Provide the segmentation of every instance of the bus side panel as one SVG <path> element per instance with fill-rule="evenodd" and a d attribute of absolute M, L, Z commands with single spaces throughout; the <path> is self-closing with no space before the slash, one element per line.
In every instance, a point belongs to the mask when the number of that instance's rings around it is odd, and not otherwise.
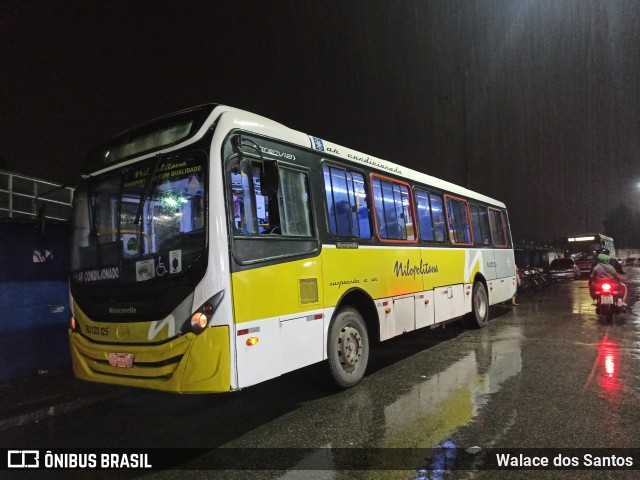
<path fill-rule="evenodd" d="M 354 250 L 329 248 L 323 248 L 325 281 L 327 285 L 325 296 L 325 305 L 335 305 L 345 291 L 353 287 L 363 288 L 374 299 L 400 296 L 430 290 L 440 286 L 465 283 L 465 249 L 442 249 L 393 247 L 362 247 Z"/>
<path fill-rule="evenodd" d="M 323 337 L 324 325 L 323 321 L 324 315 L 320 313 L 311 313 L 302 317 L 280 319 L 280 329 L 282 360 L 282 373 L 286 373 L 321 361 L 325 358 Z"/>
<path fill-rule="evenodd" d="M 323 251 L 325 290 L 325 305 L 335 306 L 346 291 L 352 288 L 360 288 L 367 292 L 373 299 L 379 299 L 399 296 L 422 291 L 422 277 L 414 268 L 419 268 L 421 260 L 419 248 L 369 247 L 362 247 L 355 249 L 340 249 L 330 246 L 324 246 Z"/>
<path fill-rule="evenodd" d="M 435 312 L 435 322 L 438 323 L 446 320 L 464 315 L 468 311 L 466 307 L 467 303 L 465 299 L 464 288 L 465 287 L 461 284 L 436 288 L 434 292 Z"/>
<path fill-rule="evenodd" d="M 241 388 L 256 384 L 278 376 L 282 373 L 280 330 L 280 317 L 276 317 L 252 322 L 247 322 L 241 325 L 236 338 L 237 369 L 238 377 L 238 387 Z M 251 337 L 258 338 L 258 343 L 251 345 L 246 342 Z M 242 332 L 248 330 L 247 334 Z"/>
<path fill-rule="evenodd" d="M 422 272 L 423 285 L 425 290 L 432 290 L 439 287 L 457 284 L 462 284 L 468 282 L 469 270 L 469 266 L 465 265 L 467 253 L 466 249 L 436 249 L 426 248 L 421 250 Z M 478 269 L 480 264 L 476 261 L 471 267 L 471 269 Z"/>
<path fill-rule="evenodd" d="M 263 266 L 233 273 L 232 280 L 234 315 L 235 324 L 239 324 L 237 328 L 244 328 L 241 324 L 261 319 L 306 312 L 313 309 L 322 308 L 321 299 L 322 299 L 321 262 L 320 257 L 301 260 L 296 260 L 269 266 Z"/>
<path fill-rule="evenodd" d="M 355 249 L 340 249 L 327 245 L 323 249 L 323 259 L 325 287 L 325 305 L 336 306 L 346 292 L 353 288 L 364 290 L 376 303 L 379 322 L 379 339 L 384 340 L 415 329 L 415 319 L 414 294 L 423 290 L 423 283 L 420 271 L 421 258 L 419 248 L 393 247 L 362 247 Z"/>
<path fill-rule="evenodd" d="M 322 295 L 321 260 L 317 258 L 291 261 L 274 265 L 263 266 L 232 273 L 232 282 L 234 318 L 236 325 L 236 352 L 239 388 L 246 387 L 322 360 L 324 356 L 324 331 Z M 258 342 L 246 342 L 251 338 L 255 338 Z"/>
<path fill-rule="evenodd" d="M 494 256 L 496 265 L 497 279 L 494 283 L 496 286 L 489 296 L 489 300 L 491 305 L 501 302 L 506 301 L 511 299 L 515 293 L 517 288 L 517 283 L 515 275 L 515 263 L 513 250 L 509 249 L 495 249 Z"/>
<path fill-rule="evenodd" d="M 497 264 L 495 256 L 496 251 L 492 249 L 481 249 L 482 259 L 482 268 L 484 276 L 487 281 L 494 280 L 501 277 L 497 271 Z"/>
<path fill-rule="evenodd" d="M 466 249 L 442 249 L 402 247 L 362 247 L 355 249 L 324 248 L 324 276 L 326 284 L 325 305 L 335 305 L 349 288 L 362 288 L 376 301 L 380 322 L 379 336 L 382 341 L 409 331 L 462 315 L 470 310 L 470 302 L 464 292 L 463 285 L 472 271 L 477 273 L 481 268 L 482 256 L 477 254 L 474 262 L 465 271 Z M 446 285 L 450 294 L 446 300 L 436 298 L 434 289 Z"/>
<path fill-rule="evenodd" d="M 425 291 L 416 295 L 415 308 L 415 317 L 416 329 L 418 329 L 427 326 L 433 325 L 435 321 L 435 317 L 434 313 L 435 307 L 433 291 Z"/>

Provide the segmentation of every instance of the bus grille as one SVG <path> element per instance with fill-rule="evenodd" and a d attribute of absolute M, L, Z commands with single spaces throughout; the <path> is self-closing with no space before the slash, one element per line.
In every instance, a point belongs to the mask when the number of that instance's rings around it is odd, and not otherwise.
<path fill-rule="evenodd" d="M 123 377 L 146 379 L 156 379 L 160 378 L 169 379 L 173 374 L 183 356 L 180 355 L 175 357 L 157 362 L 135 362 L 133 368 L 125 368 L 113 367 L 109 365 L 108 361 L 93 358 L 93 359 L 85 357 L 89 366 L 94 373 L 99 374 Z"/>

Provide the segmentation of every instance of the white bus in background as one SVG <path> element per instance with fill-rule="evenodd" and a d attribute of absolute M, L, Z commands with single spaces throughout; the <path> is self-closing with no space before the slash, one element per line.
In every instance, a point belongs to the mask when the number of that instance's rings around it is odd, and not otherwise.
<path fill-rule="evenodd" d="M 609 256 L 615 259 L 615 248 L 613 239 L 605 235 L 597 233 L 584 233 L 570 236 L 567 239 L 566 249 L 568 254 L 573 258 L 580 269 L 581 275 L 589 274 L 597 261 L 597 255 L 601 250 L 606 249 L 610 251 Z"/>

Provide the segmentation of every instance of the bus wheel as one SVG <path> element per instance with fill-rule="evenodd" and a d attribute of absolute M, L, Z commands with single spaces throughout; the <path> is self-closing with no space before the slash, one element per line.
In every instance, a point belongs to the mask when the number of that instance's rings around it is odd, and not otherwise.
<path fill-rule="evenodd" d="M 362 379 L 367 366 L 369 353 L 369 342 L 367 330 L 361 315 L 357 310 L 347 307 L 340 310 L 332 320 L 329 327 L 327 348 L 328 362 L 331 375 L 338 386 L 345 389 L 354 386 Z"/>
<path fill-rule="evenodd" d="M 485 287 L 483 283 L 479 281 L 476 281 L 473 286 L 472 299 L 472 312 L 465 316 L 465 326 L 472 328 L 481 328 L 486 326 L 488 322 L 489 308 L 488 295 Z"/>

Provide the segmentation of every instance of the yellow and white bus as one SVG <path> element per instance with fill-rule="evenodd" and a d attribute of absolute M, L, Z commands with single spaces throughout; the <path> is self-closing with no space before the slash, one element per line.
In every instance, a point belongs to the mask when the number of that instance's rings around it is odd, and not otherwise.
<path fill-rule="evenodd" d="M 175 113 L 121 133 L 88 154 L 74 202 L 70 289 L 72 312 L 69 334 L 75 375 L 84 380 L 185 393 L 234 391 L 325 360 L 336 383 L 345 389 L 359 382 L 366 370 L 371 342 L 384 341 L 413 330 L 437 325 L 462 316 L 477 328 L 486 325 L 490 305 L 511 299 L 516 289 L 513 249 L 505 204 L 456 185 L 291 129 L 266 118 L 226 106 L 210 104 Z"/>

